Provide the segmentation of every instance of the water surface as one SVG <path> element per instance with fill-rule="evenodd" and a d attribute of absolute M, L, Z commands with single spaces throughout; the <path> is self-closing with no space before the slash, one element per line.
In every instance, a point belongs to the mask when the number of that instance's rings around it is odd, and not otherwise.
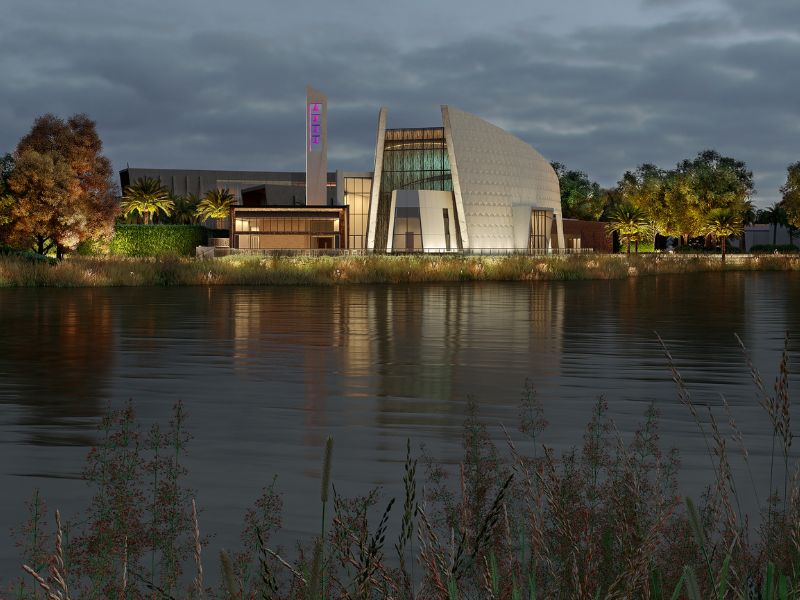
<path fill-rule="evenodd" d="M 458 461 L 467 396 L 474 397 L 498 441 L 501 423 L 516 427 L 519 396 L 527 377 L 538 392 L 551 425 L 544 441 L 562 450 L 578 442 L 596 396 L 605 395 L 618 428 L 625 434 L 634 430 L 649 402 L 661 410 L 664 444 L 679 446 L 683 459 L 682 484 L 688 493 L 698 493 L 710 472 L 704 444 L 685 408 L 680 405 L 655 330 L 668 345 L 697 402 L 719 408 L 722 392 L 732 405 L 755 460 L 764 465 L 770 429 L 758 403 L 733 332 L 740 334 L 769 383 L 775 374 L 786 331 L 800 332 L 800 275 L 782 273 L 719 273 L 609 281 L 440 285 L 256 288 L 0 289 L 0 530 L 4 534 L 23 518 L 23 501 L 39 486 L 51 506 L 74 518 L 91 493 L 79 476 L 101 415 L 131 398 L 144 424 L 166 420 L 175 401 L 184 400 L 193 437 L 188 464 L 205 531 L 216 533 L 213 546 L 235 547 L 243 512 L 275 474 L 286 499 L 284 543 L 318 528 L 320 458 L 327 435 L 335 436 L 334 482 L 341 493 L 356 494 L 381 484 L 388 495 L 399 494 L 406 437 L 446 462 Z M 0 539 L 0 581 L 15 572 L 14 547 L 5 534 Z M 800 365 L 794 352 L 790 366 L 795 373 Z"/>

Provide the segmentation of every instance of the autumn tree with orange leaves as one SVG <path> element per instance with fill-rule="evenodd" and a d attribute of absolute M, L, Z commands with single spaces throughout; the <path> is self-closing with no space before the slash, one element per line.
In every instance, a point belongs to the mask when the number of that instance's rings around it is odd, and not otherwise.
<path fill-rule="evenodd" d="M 107 237 L 112 233 L 114 219 L 118 210 L 111 163 L 102 153 L 102 143 L 97 133 L 94 121 L 84 114 L 74 115 L 66 121 L 50 113 L 36 119 L 30 132 L 20 140 L 14 153 L 15 165 L 8 178 L 7 185 L 14 204 L 11 208 L 11 228 L 7 240 L 21 248 L 32 248 L 40 254 L 47 254 L 54 250 L 59 259 L 83 240 Z"/>

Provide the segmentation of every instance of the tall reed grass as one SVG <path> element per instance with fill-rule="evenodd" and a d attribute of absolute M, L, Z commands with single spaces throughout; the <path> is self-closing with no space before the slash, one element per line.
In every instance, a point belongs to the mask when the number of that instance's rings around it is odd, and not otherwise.
<path fill-rule="evenodd" d="M 800 255 L 780 255 L 732 257 L 723 262 L 716 256 L 692 256 L 659 254 L 638 256 L 585 254 L 547 257 L 518 255 L 499 256 L 381 255 L 359 256 L 276 257 L 239 256 L 208 260 L 176 257 L 144 258 L 100 257 L 71 257 L 55 264 L 32 262 L 16 256 L 0 256 L 0 287 L 81 287 L 207 285 L 323 285 L 385 283 L 615 279 L 652 275 L 726 271 L 800 271 Z"/>
<path fill-rule="evenodd" d="M 517 433 L 494 442 L 472 401 L 463 426 L 463 457 L 455 471 L 407 444 L 403 473 L 403 498 L 386 498 L 376 489 L 361 497 L 343 498 L 332 484 L 333 440 L 328 438 L 323 455 L 320 535 L 298 544 L 295 557 L 271 547 L 270 536 L 281 527 L 282 501 L 274 478 L 245 516 L 240 548 L 220 553 L 219 561 L 204 565 L 207 538 L 203 536 L 193 491 L 185 488 L 182 465 L 189 439 L 183 406 L 178 404 L 167 428 L 142 434 L 130 404 L 108 414 L 101 426 L 101 441 L 89 454 L 85 476 L 97 491 L 87 512 L 71 523 L 48 524 L 47 509 L 36 492 L 18 537 L 24 570 L 8 592 L 8 598 L 232 599 L 333 600 L 600 599 L 783 600 L 800 597 L 800 463 L 791 451 L 792 440 L 788 337 L 772 388 L 768 387 L 743 347 L 743 360 L 773 431 L 769 488 L 753 490 L 763 500 L 758 513 L 748 514 L 741 503 L 742 487 L 756 484 L 735 479 L 730 447 L 738 449 L 749 469 L 749 456 L 743 435 L 725 399 L 715 409 L 696 403 L 665 345 L 665 362 L 676 384 L 677 398 L 697 425 L 713 465 L 705 493 L 698 498 L 682 497 L 678 486 L 679 454 L 660 442 L 658 410 L 650 405 L 633 435 L 621 435 L 602 397 L 595 402 L 580 446 L 559 454 L 541 441 L 549 425 L 535 391 L 526 383 L 521 400 Z M 388 540 L 391 523 L 396 524 L 396 540 Z M 729 431 L 722 431 L 721 410 L 727 418 Z M 421 494 L 418 470 L 420 463 L 424 471 Z"/>

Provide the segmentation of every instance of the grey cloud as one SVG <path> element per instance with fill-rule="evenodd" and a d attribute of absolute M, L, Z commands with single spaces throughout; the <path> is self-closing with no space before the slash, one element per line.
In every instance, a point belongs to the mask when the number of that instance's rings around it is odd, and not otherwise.
<path fill-rule="evenodd" d="M 289 45 L 284 37 L 251 30 L 176 28 L 172 22 L 133 34 L 127 25 L 80 36 L 75 30 L 21 22 L 0 32 L 0 151 L 12 148 L 36 115 L 49 111 L 65 114 L 84 111 L 96 119 L 108 153 L 117 168 L 130 165 L 196 168 L 302 169 L 303 97 L 307 82 L 326 91 L 330 99 L 330 166 L 361 170 L 371 170 L 377 108 L 389 106 L 389 126 L 436 125 L 439 121 L 439 105 L 446 102 L 477 114 L 517 133 L 547 156 L 583 170 L 607 186 L 613 184 L 625 170 L 647 161 L 667 167 L 709 146 L 747 161 L 757 176 L 761 203 L 774 201 L 787 164 L 800 158 L 800 123 L 796 110 L 799 43 L 784 35 L 771 39 L 731 34 L 743 19 L 722 14 L 692 13 L 694 3 L 678 15 L 648 24 L 584 28 L 567 37 L 543 31 L 488 33 L 402 45 L 359 22 L 352 29 L 332 29 L 316 41 Z"/>

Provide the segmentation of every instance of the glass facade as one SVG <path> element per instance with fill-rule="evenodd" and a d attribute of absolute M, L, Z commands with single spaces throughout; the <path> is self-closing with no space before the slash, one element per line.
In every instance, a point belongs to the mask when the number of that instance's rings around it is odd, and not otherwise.
<path fill-rule="evenodd" d="M 377 219 L 375 247 L 385 249 L 389 233 L 388 228 L 392 190 L 428 190 L 453 191 L 452 177 L 444 131 L 443 127 L 415 129 L 386 129 L 385 136 Z"/>
<path fill-rule="evenodd" d="M 549 221 L 548 216 L 548 211 L 533 209 L 531 215 L 531 229 L 529 249 L 534 251 L 547 249 L 547 238 Z"/>
<path fill-rule="evenodd" d="M 341 248 L 340 218 L 332 215 L 314 215 L 291 213 L 275 213 L 262 216 L 246 215 L 236 216 L 234 223 L 235 247 L 243 249 L 304 249 Z"/>
<path fill-rule="evenodd" d="M 370 197 L 372 186 L 372 179 L 361 177 L 344 177 L 344 204 L 349 207 L 349 220 L 348 247 L 352 249 L 364 249 L 366 245 L 366 232 L 369 214 Z"/>

